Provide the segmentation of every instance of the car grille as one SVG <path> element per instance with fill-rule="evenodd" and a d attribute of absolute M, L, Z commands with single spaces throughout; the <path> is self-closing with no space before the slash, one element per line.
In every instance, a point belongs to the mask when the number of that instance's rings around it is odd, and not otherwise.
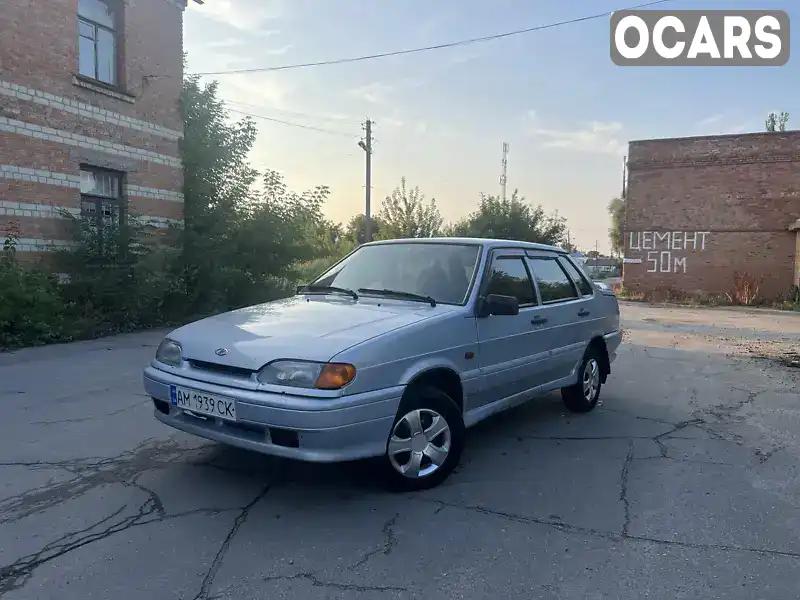
<path fill-rule="evenodd" d="M 188 361 L 192 369 L 243 378 L 250 378 L 255 371 L 249 369 L 197 360 L 192 360 Z"/>

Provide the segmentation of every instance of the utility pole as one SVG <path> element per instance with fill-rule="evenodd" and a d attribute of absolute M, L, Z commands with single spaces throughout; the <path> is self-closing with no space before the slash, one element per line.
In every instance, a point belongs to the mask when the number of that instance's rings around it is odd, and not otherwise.
<path fill-rule="evenodd" d="M 372 127 L 373 123 L 368 117 L 364 124 L 365 136 L 364 140 L 359 141 L 358 145 L 364 150 L 366 155 L 365 168 L 365 240 L 368 244 L 372 239 L 371 199 L 371 172 L 372 140 Z"/>
<path fill-rule="evenodd" d="M 569 229 L 567 231 L 567 249 L 571 252 L 572 252 L 571 237 L 571 233 Z"/>
<path fill-rule="evenodd" d="M 503 141 L 502 148 L 501 175 L 499 180 L 501 187 L 501 197 L 504 202 L 506 199 L 507 175 L 507 159 L 509 148 L 509 144 Z"/>

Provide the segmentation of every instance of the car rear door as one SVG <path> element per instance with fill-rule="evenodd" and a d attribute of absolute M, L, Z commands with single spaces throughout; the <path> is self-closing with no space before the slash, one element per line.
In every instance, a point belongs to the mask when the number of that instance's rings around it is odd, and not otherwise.
<path fill-rule="evenodd" d="M 555 252 L 527 251 L 528 265 L 534 279 L 542 307 L 542 316 L 547 319 L 546 337 L 550 352 L 550 357 L 547 371 L 548 383 L 572 376 L 582 357 L 589 340 L 587 327 L 585 321 L 591 314 L 589 308 L 591 295 L 585 295 L 586 288 L 582 289 L 568 273 L 567 268 Z"/>

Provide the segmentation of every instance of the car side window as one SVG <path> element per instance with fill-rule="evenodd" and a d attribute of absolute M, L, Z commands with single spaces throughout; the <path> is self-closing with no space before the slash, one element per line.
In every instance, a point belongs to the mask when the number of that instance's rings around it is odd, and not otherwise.
<path fill-rule="evenodd" d="M 537 258 L 529 258 L 533 274 L 537 282 L 542 303 L 544 304 L 568 300 L 577 299 L 578 295 L 575 286 L 565 271 L 554 258 Z"/>
<path fill-rule="evenodd" d="M 564 258 L 558 258 L 557 260 L 574 282 L 583 296 L 588 296 L 593 295 L 593 287 L 586 278 L 572 263 L 572 262 Z"/>
<path fill-rule="evenodd" d="M 495 294 L 515 297 L 518 301 L 520 306 L 537 304 L 533 283 L 522 257 L 500 257 L 493 261 L 485 294 Z"/>

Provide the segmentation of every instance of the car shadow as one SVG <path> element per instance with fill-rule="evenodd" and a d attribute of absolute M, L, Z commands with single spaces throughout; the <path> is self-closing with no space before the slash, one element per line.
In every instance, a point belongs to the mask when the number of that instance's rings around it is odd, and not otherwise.
<path fill-rule="evenodd" d="M 211 468 L 223 470 L 249 480 L 255 478 L 276 484 L 320 490 L 345 490 L 374 493 L 380 493 L 386 490 L 385 480 L 380 476 L 379 459 L 373 459 L 329 464 L 311 463 L 270 456 L 221 444 L 217 444 L 207 448 L 200 464 Z M 479 453 L 485 448 L 493 447 L 504 440 L 517 439 L 529 434 L 535 429 L 546 429 L 549 424 L 566 419 L 585 419 L 590 415 L 574 415 L 566 413 L 558 393 L 550 393 L 488 418 L 467 431 L 467 440 L 461 468 L 469 462 L 469 456 Z"/>

